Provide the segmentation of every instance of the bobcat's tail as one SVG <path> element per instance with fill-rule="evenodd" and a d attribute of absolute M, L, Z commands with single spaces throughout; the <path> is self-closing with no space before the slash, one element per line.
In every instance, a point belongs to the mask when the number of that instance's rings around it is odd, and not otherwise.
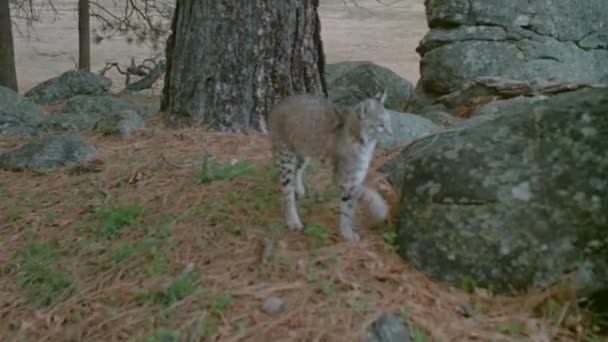
<path fill-rule="evenodd" d="M 361 199 L 365 202 L 373 218 L 377 221 L 381 221 L 385 220 L 388 216 L 389 208 L 388 206 L 380 194 L 373 190 L 364 187 Z"/>

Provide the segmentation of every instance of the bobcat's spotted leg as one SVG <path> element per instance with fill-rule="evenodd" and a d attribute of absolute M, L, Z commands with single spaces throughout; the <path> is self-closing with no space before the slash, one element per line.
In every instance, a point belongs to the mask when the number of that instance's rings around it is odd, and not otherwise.
<path fill-rule="evenodd" d="M 279 169 L 281 186 L 283 195 L 284 211 L 287 226 L 289 230 L 296 231 L 302 230 L 303 226 L 297 213 L 295 192 L 296 180 L 296 167 L 297 159 L 294 153 L 286 149 L 282 149 L 276 153 L 276 162 Z"/>
<path fill-rule="evenodd" d="M 353 218 L 355 205 L 360 193 L 360 186 L 349 182 L 345 182 L 341 184 L 341 191 L 342 193 L 340 206 L 339 227 L 341 236 L 346 240 L 354 242 L 359 241 L 360 238 L 353 228 Z"/>
<path fill-rule="evenodd" d="M 298 158 L 298 167 L 296 173 L 296 178 L 295 189 L 296 195 L 298 198 L 302 198 L 305 196 L 306 190 L 303 180 L 303 176 L 305 169 L 308 165 L 310 161 L 310 157 L 306 157 L 304 158 Z"/>

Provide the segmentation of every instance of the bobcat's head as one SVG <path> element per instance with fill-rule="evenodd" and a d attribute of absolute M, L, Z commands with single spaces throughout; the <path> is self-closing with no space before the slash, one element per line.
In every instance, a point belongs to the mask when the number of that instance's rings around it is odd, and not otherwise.
<path fill-rule="evenodd" d="M 373 97 L 365 100 L 360 103 L 358 109 L 358 114 L 362 131 L 375 138 L 384 133 L 391 135 L 392 133 L 391 121 L 390 116 L 384 107 L 384 103 L 387 96 L 386 89 L 383 93 L 379 93 Z"/>

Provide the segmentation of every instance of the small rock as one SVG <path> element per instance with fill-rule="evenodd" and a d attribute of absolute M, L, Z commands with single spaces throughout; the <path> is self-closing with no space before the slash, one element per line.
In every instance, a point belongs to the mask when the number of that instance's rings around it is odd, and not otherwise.
<path fill-rule="evenodd" d="M 275 296 L 271 296 L 264 301 L 262 308 L 265 313 L 273 315 L 273 314 L 277 314 L 283 312 L 285 308 L 285 302 L 280 298 Z"/>
<path fill-rule="evenodd" d="M 64 135 L 66 136 L 50 136 L 27 144 L 18 149 L 0 154 L 0 168 L 10 170 L 37 169 L 51 169 L 71 164 L 75 164 L 92 160 L 98 156 L 98 151 L 96 147 L 88 143 L 78 136 Z"/>
<path fill-rule="evenodd" d="M 367 342 L 407 342 L 411 341 L 406 327 L 396 315 L 392 314 L 382 314 L 377 320 L 373 322 L 367 330 L 367 334 L 365 340 Z"/>
<path fill-rule="evenodd" d="M 80 70 L 70 70 L 57 77 L 52 78 L 39 84 L 27 92 L 25 96 L 40 104 L 45 104 L 70 98 L 76 95 L 101 95 L 108 94 L 112 83 L 110 79 L 93 73 Z"/>

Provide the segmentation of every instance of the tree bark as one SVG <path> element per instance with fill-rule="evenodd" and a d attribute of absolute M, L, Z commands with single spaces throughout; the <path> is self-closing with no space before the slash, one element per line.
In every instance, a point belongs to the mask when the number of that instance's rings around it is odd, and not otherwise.
<path fill-rule="evenodd" d="M 167 112 L 167 123 L 172 126 L 199 125 L 222 131 L 245 131 L 252 129 L 266 132 L 266 115 L 281 98 L 294 93 L 326 93 L 324 77 L 324 58 L 320 32 L 320 23 L 317 12 L 318 0 L 262 0 L 252 1 L 230 0 L 178 0 L 172 25 L 173 32 L 168 40 L 166 49 L 167 67 L 163 92 L 162 109 Z"/>
<path fill-rule="evenodd" d="M 78 65 L 80 70 L 90 71 L 90 62 L 91 58 L 90 49 L 90 23 L 89 0 L 78 0 L 78 24 L 79 46 L 79 60 Z"/>
<path fill-rule="evenodd" d="M 16 74 L 14 51 L 12 31 L 12 24 L 9 5 L 9 0 L 0 0 L 0 86 L 8 87 L 18 92 L 18 86 Z"/>

